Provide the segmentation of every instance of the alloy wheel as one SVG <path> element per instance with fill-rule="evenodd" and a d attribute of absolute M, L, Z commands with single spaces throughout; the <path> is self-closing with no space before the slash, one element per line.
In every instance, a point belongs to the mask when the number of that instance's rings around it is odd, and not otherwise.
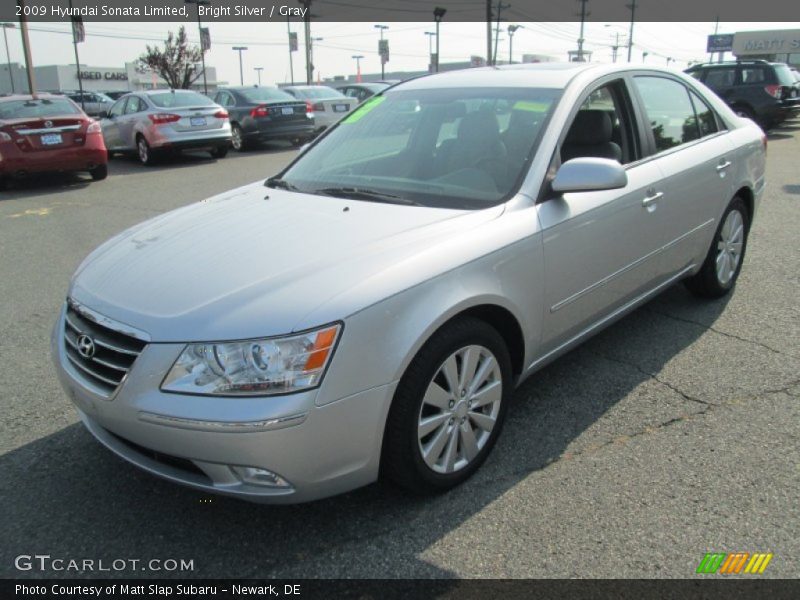
<path fill-rule="evenodd" d="M 438 473 L 452 473 L 462 470 L 473 461 L 489 439 L 497 421 L 503 397 L 501 368 L 492 352 L 483 346 L 471 345 L 462 348 L 451 354 L 439 368 L 427 387 L 419 413 L 417 429 L 419 449 L 423 459 L 429 468 Z"/>
<path fill-rule="evenodd" d="M 142 163 L 146 164 L 149 159 L 149 149 L 146 140 L 142 137 L 140 137 L 137 146 L 139 158 Z"/>
<path fill-rule="evenodd" d="M 741 259 L 744 237 L 744 220 L 739 210 L 730 210 L 720 232 L 720 237 L 717 246 L 716 268 L 717 278 L 721 285 L 727 285 L 735 275 Z"/>
<path fill-rule="evenodd" d="M 242 132 L 238 126 L 234 126 L 232 130 L 232 140 L 231 138 L 232 147 L 237 151 L 241 151 L 243 146 Z"/>

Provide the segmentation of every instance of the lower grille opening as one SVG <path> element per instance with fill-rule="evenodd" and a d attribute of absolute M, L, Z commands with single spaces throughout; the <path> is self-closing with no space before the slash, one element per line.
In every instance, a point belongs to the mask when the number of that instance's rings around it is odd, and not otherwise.
<path fill-rule="evenodd" d="M 191 474 L 201 476 L 211 484 L 211 481 L 207 474 L 194 464 L 191 460 L 163 453 L 141 446 L 114 433 L 106 430 L 113 437 L 138 453 L 161 464 L 163 464 Z"/>

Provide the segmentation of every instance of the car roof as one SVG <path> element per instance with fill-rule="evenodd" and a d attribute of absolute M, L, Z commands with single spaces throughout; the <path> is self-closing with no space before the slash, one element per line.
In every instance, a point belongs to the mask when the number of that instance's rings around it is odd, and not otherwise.
<path fill-rule="evenodd" d="M 164 88 L 160 89 L 148 90 L 137 91 L 136 93 L 145 95 L 147 96 L 161 93 L 170 92 L 177 94 L 185 94 L 190 93 L 195 94 L 199 94 L 201 93 L 193 90 L 177 89 Z"/>
<path fill-rule="evenodd" d="M 323 85 L 294 85 L 286 86 L 278 89 L 312 89 L 325 88 L 329 88 L 334 89 L 329 85 Z"/>
<path fill-rule="evenodd" d="M 38 93 L 35 96 L 30 94 L 14 94 L 3 96 L 1 101 L 37 100 L 35 99 L 53 98 L 63 99 L 66 97 L 62 94 L 57 94 L 46 92 Z"/>

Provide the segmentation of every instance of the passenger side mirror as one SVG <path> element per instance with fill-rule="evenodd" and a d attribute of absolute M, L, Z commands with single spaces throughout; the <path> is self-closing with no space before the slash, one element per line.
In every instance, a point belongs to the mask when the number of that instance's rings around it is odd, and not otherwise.
<path fill-rule="evenodd" d="M 628 184 L 627 175 L 622 165 L 615 160 L 591 157 L 582 157 L 568 160 L 559 168 L 551 185 L 554 192 L 562 193 L 607 190 L 623 188 Z"/>

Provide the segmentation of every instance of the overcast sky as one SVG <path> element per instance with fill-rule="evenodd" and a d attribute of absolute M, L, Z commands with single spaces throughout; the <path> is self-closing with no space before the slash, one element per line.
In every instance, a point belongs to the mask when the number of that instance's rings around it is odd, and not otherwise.
<path fill-rule="evenodd" d="M 248 23 L 214 23 L 209 25 L 213 46 L 206 56 L 207 64 L 217 67 L 219 80 L 239 84 L 239 55 L 230 48 L 235 45 L 245 45 L 250 49 L 244 53 L 244 84 L 256 83 L 257 76 L 254 67 L 263 67 L 262 83 L 266 84 L 289 80 L 289 59 L 286 24 L 252 22 Z M 370 23 L 312 23 L 312 37 L 324 38 L 315 42 L 314 63 L 322 78 L 356 73 L 354 54 L 363 54 L 362 73 L 380 72 L 380 64 L 377 49 L 379 31 Z M 155 22 L 103 23 L 90 22 L 85 25 L 87 41 L 79 46 L 81 63 L 94 67 L 119 67 L 139 56 L 148 44 L 156 44 L 180 24 Z M 706 59 L 706 36 L 714 32 L 714 23 L 648 23 L 635 24 L 633 61 L 641 62 L 643 50 L 648 52 L 646 63 L 664 65 L 669 56 L 678 61 L 671 66 L 685 67 L 688 61 Z M 580 23 L 518 23 L 525 27 L 514 34 L 513 51 L 515 60 L 519 61 L 523 53 L 546 54 L 566 61 L 566 51 L 576 49 Z M 433 30 L 433 23 L 390 23 L 385 35 L 390 41 L 391 58 L 386 70 L 425 70 L 428 62 L 428 38 L 424 32 Z M 35 65 L 74 64 L 69 25 L 64 23 L 30 23 L 33 60 Z M 465 61 L 472 55 L 486 55 L 485 23 L 462 23 L 444 21 L 440 30 L 441 62 Z M 618 33 L 621 45 L 626 44 L 629 24 L 625 23 L 586 23 L 585 50 L 593 51 L 592 61 L 610 62 L 612 46 Z M 719 33 L 765 29 L 800 29 L 800 23 L 749 23 L 719 23 Z M 295 80 L 304 80 L 303 23 L 293 23 L 291 28 L 299 34 L 300 51 L 293 54 Z M 22 54 L 18 30 L 8 29 L 11 61 L 21 62 Z M 509 52 L 507 23 L 502 23 L 498 51 L 498 60 L 507 60 Z M 186 27 L 191 41 L 197 41 L 199 36 L 195 25 Z M 627 49 L 620 48 L 620 60 L 627 60 Z"/>

